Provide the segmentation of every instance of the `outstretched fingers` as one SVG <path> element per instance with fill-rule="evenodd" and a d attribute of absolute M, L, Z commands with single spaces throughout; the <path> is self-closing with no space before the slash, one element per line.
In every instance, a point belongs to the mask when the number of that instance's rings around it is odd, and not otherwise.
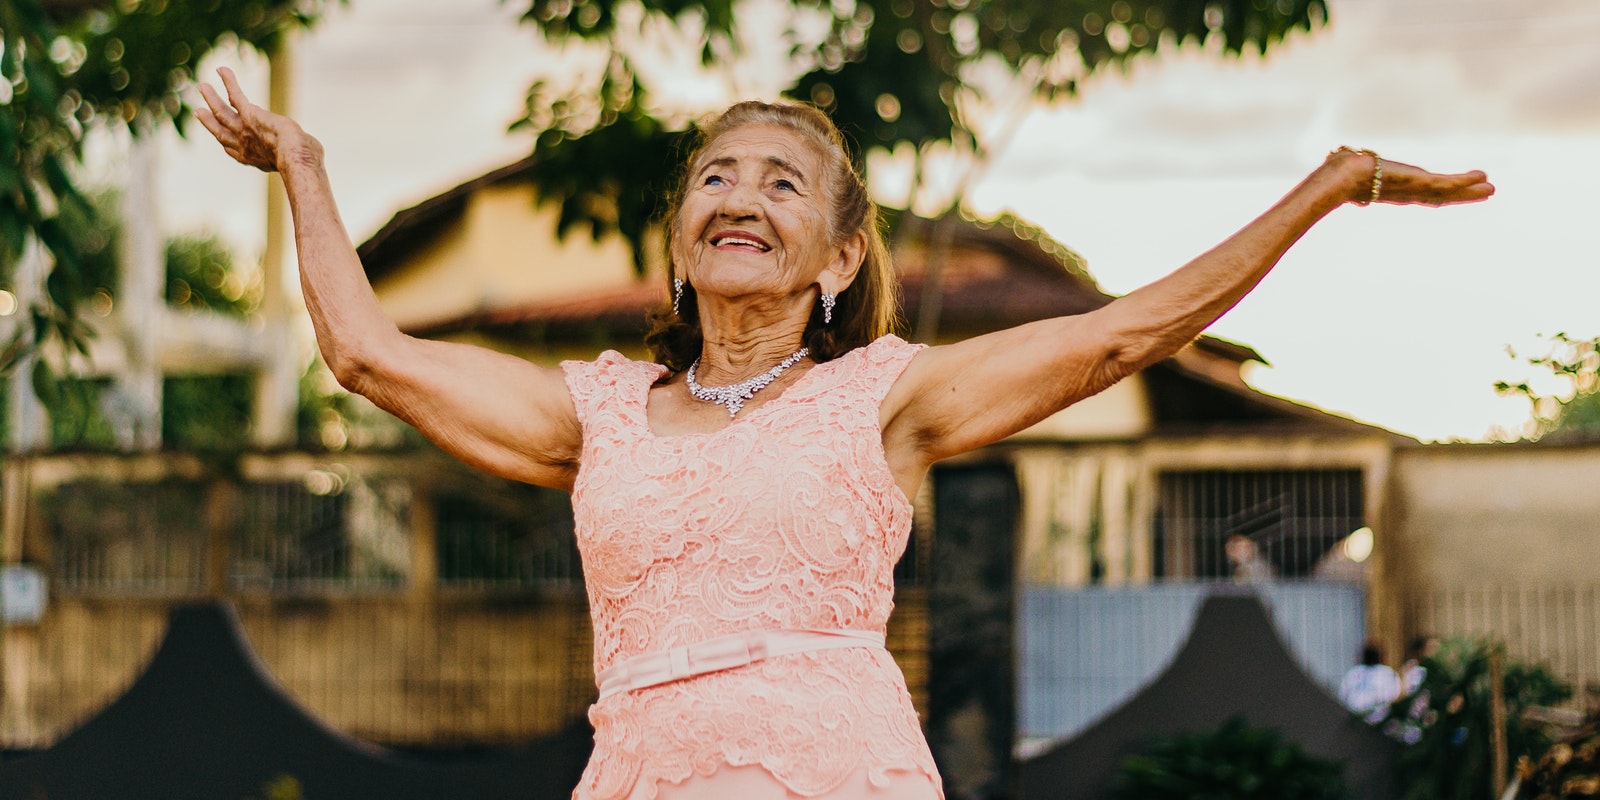
<path fill-rule="evenodd" d="M 1460 202 L 1479 202 L 1487 199 L 1495 194 L 1496 187 L 1480 174 L 1478 178 L 1460 192 Z"/>
<path fill-rule="evenodd" d="M 207 130 L 225 146 L 238 141 L 242 123 L 242 119 L 236 110 L 220 96 L 214 87 L 207 83 L 201 82 L 198 86 L 198 90 L 207 108 L 196 110 L 195 116 Z"/>
<path fill-rule="evenodd" d="M 223 67 L 217 71 L 226 94 L 225 98 L 213 84 L 201 83 L 198 89 L 206 107 L 195 111 L 196 118 L 217 140 L 229 156 L 240 163 L 270 172 L 277 169 L 278 148 L 284 131 L 297 129 L 290 120 L 280 117 L 252 104 L 241 88 L 233 71 Z"/>
<path fill-rule="evenodd" d="M 1485 173 L 1481 171 L 1436 176 L 1441 184 L 1438 190 L 1436 203 L 1441 204 L 1449 204 L 1479 202 L 1492 196 L 1495 192 L 1495 186 L 1488 181 Z"/>
<path fill-rule="evenodd" d="M 252 105 L 240 86 L 236 76 L 230 68 L 222 67 L 217 69 L 227 93 L 229 102 L 242 114 Z"/>
<path fill-rule="evenodd" d="M 1482 201 L 1494 195 L 1495 187 L 1480 170 L 1450 174 L 1433 173 L 1415 166 L 1385 159 L 1383 163 L 1383 176 L 1379 201 L 1396 204 L 1449 205 Z"/>
<path fill-rule="evenodd" d="M 195 109 L 194 116 L 197 121 L 220 142 L 228 132 L 220 123 L 212 112 L 206 109 Z"/>

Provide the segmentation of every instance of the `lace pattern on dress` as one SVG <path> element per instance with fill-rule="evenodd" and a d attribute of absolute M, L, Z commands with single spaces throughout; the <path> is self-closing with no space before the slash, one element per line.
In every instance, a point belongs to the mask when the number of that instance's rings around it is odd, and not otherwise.
<path fill-rule="evenodd" d="M 813 368 L 781 393 L 716 432 L 658 437 L 647 426 L 647 394 L 666 369 L 609 351 L 594 362 L 562 363 L 585 436 L 580 469 L 573 492 L 574 516 L 594 627 L 594 665 L 597 673 L 624 658 L 746 630 L 847 628 L 883 633 L 893 602 L 893 569 L 910 536 L 911 507 L 895 482 L 883 453 L 878 409 L 889 388 L 921 347 L 890 336 Z M 864 767 L 873 786 L 887 786 L 891 769 L 937 774 L 899 669 L 884 650 L 854 648 L 784 655 L 732 669 L 608 697 L 590 708 L 596 746 L 575 798 L 625 798 L 639 782 L 651 798 L 658 782 L 681 783 L 693 773 L 710 777 L 720 765 L 759 765 L 797 795 L 823 795 Z"/>

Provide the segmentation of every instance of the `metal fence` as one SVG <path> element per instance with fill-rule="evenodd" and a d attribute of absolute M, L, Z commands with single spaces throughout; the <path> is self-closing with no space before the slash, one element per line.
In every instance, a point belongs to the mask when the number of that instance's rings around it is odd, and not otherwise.
<path fill-rule="evenodd" d="M 333 472 L 311 472 L 304 481 L 249 482 L 241 486 L 230 576 L 235 588 L 291 593 L 315 592 L 320 590 L 393 589 L 403 585 L 410 571 L 410 561 L 405 484 L 343 477 Z"/>
<path fill-rule="evenodd" d="M 415 747 L 451 747 L 517 741 L 561 727 L 582 711 L 594 692 L 587 615 L 566 496 L 487 478 L 423 455 L 311 459 L 292 454 L 250 457 L 227 477 L 181 456 L 35 458 L 21 493 L 27 495 L 21 545 L 23 557 L 46 573 L 51 601 L 41 622 L 4 631 L 0 749 L 46 747 L 125 690 L 155 650 L 171 606 L 207 596 L 233 601 L 259 655 L 288 691 L 320 718 L 338 728 L 378 742 Z"/>
<path fill-rule="evenodd" d="M 223 585 L 230 591 L 284 595 L 394 593 L 421 576 L 413 575 L 414 538 L 419 532 L 413 485 L 404 479 L 333 468 L 312 470 L 295 479 L 200 482 L 175 478 L 135 481 L 73 480 L 41 491 L 34 503 L 43 521 L 43 536 L 31 546 L 48 566 L 53 591 L 76 597 L 182 597 L 199 595 Z M 477 494 L 452 490 L 428 506 L 431 517 L 420 531 L 435 538 L 439 586 L 522 592 L 574 589 L 582 585 L 569 501 L 559 492 L 485 485 Z M 226 570 L 220 582 L 209 574 L 212 569 Z M 215 564 L 218 547 L 225 551 L 225 563 Z"/>
<path fill-rule="evenodd" d="M 1410 634 L 1444 637 L 1467 636 L 1503 642 L 1509 655 L 1526 662 L 1544 665 L 1556 676 L 1570 683 L 1577 692 L 1573 702 L 1581 702 L 1584 687 L 1600 687 L 1600 582 L 1584 585 L 1550 586 L 1485 585 L 1444 588 L 1417 588 L 1404 597 Z"/>
<path fill-rule="evenodd" d="M 439 579 L 441 586 L 461 589 L 522 590 L 581 586 L 581 568 L 573 530 L 574 523 L 569 498 L 565 493 L 530 486 L 514 488 L 501 504 L 490 505 L 469 496 L 454 494 L 439 497 L 435 505 L 439 559 Z"/>
<path fill-rule="evenodd" d="M 514 743 L 557 730 L 583 712 L 594 693 L 585 604 L 581 596 L 548 596 L 523 602 L 500 602 L 491 607 L 469 600 L 419 604 L 403 598 L 348 598 L 335 602 L 297 598 L 235 600 L 252 648 L 285 691 L 321 721 L 364 739 L 394 746 L 446 748 Z M 0 715 L 0 749 L 25 750 L 49 746 L 124 692 L 144 669 L 165 631 L 168 603 L 149 600 L 73 599 L 57 602 L 39 626 L 9 634 L 4 710 Z"/>
<path fill-rule="evenodd" d="M 54 589 L 68 594 L 137 596 L 192 595 L 205 590 L 209 553 L 203 484 L 179 480 L 127 483 L 86 480 L 64 484 L 41 496 L 37 506 L 49 523 L 48 551 Z"/>

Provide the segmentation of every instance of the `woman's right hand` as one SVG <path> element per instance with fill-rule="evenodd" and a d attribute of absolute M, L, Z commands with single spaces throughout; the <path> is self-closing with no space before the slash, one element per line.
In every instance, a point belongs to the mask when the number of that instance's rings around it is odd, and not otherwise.
<path fill-rule="evenodd" d="M 1449 174 L 1434 173 L 1412 165 L 1379 157 L 1370 151 L 1342 147 L 1331 152 L 1325 160 L 1325 167 L 1342 170 L 1349 188 L 1346 202 L 1364 206 L 1374 202 L 1389 204 L 1440 206 L 1479 202 L 1488 199 L 1496 192 L 1483 171 Z M 1374 181 L 1378 181 L 1378 193 L 1375 199 L 1372 193 Z"/>
<path fill-rule="evenodd" d="M 338 214 L 330 182 L 322 165 L 323 147 L 291 119 L 250 103 L 230 70 L 219 69 L 226 100 L 209 84 L 198 87 L 208 108 L 196 110 L 196 117 L 235 161 L 266 171 L 282 173 L 295 227 L 301 285 L 323 358 L 339 382 L 410 424 L 456 458 L 494 475 L 570 491 L 581 451 L 582 431 L 562 371 L 468 344 L 422 340 L 401 333 L 380 306 Z"/>
<path fill-rule="evenodd" d="M 304 131 L 294 120 L 251 103 L 242 90 L 233 72 L 225 67 L 217 70 L 227 93 L 227 100 L 223 99 L 211 85 L 204 83 L 199 84 L 199 91 L 208 108 L 195 110 L 196 119 L 217 139 L 229 156 L 240 163 L 269 172 L 282 171 L 293 161 L 320 163 L 322 152 L 320 143 Z"/>

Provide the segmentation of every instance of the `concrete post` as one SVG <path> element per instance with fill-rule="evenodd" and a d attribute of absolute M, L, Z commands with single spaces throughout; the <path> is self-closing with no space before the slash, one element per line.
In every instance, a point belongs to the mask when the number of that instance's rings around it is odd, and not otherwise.
<path fill-rule="evenodd" d="M 415 600 L 425 602 L 433 600 L 437 596 L 439 569 L 436 504 L 431 487 L 420 483 L 413 485 L 409 507 L 409 527 L 411 534 L 410 552 L 409 594 Z"/>
<path fill-rule="evenodd" d="M 219 477 L 212 480 L 207 489 L 206 498 L 207 562 L 205 575 L 207 596 L 216 599 L 226 598 L 232 594 L 233 541 L 238 518 L 241 495 L 239 486 L 230 478 Z"/>
<path fill-rule="evenodd" d="M 299 311 L 297 281 L 291 284 L 294 271 L 289 253 L 290 215 L 280 175 L 273 173 L 268 176 L 266 212 L 266 241 L 262 264 L 263 278 L 263 296 L 260 312 L 264 325 L 263 335 L 277 344 L 266 349 L 255 380 L 252 416 L 253 441 L 257 446 L 267 448 L 286 447 L 295 444 L 299 377 L 304 360 L 302 347 L 293 322 Z M 269 53 L 270 79 L 268 97 L 270 110 L 282 114 L 290 114 L 292 66 L 288 41 L 282 41 Z"/>
<path fill-rule="evenodd" d="M 117 379 L 124 419 L 118 420 L 117 443 L 123 450 L 153 450 L 161 447 L 162 370 L 161 363 L 161 328 L 165 315 L 165 253 L 158 210 L 157 181 L 158 147 L 149 115 L 142 115 L 134 121 L 134 135 L 129 148 L 129 176 L 123 206 L 123 249 L 117 302 L 127 361 Z"/>
<path fill-rule="evenodd" d="M 30 377 L 39 354 L 34 353 L 22 358 L 9 378 L 8 407 L 3 410 L 7 415 L 8 442 L 0 443 L 8 455 L 26 453 L 46 449 L 50 444 L 49 421 L 44 408 L 34 393 Z M 29 309 L 42 298 L 46 270 L 43 255 L 37 241 L 32 239 L 23 247 L 23 254 L 16 271 L 17 306 L 13 324 L 20 326 L 26 324 Z"/>

